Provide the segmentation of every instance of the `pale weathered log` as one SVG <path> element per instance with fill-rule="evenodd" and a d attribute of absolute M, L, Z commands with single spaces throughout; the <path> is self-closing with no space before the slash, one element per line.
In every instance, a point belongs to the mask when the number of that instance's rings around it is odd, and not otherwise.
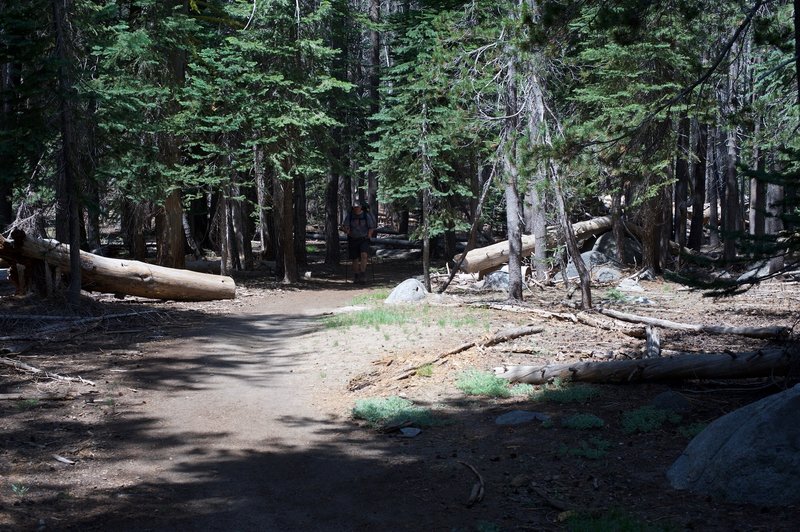
<path fill-rule="evenodd" d="M 689 324 L 619 312 L 612 309 L 599 309 L 600 313 L 625 321 L 635 323 L 639 323 L 668 329 L 688 331 L 711 334 L 729 334 L 764 339 L 773 339 L 787 337 L 790 331 L 788 327 L 782 326 L 760 327 L 745 327 L 723 326 L 696 324 Z"/>
<path fill-rule="evenodd" d="M 233 299 L 235 295 L 235 284 L 232 278 L 158 266 L 141 262 L 103 257 L 81 251 L 82 288 L 86 290 L 153 298 L 186 301 L 198 301 L 222 299 Z M 54 240 L 37 239 L 26 235 L 21 246 L 11 240 L 6 240 L 0 234 L 0 255 L 11 261 L 19 261 L 28 259 L 41 260 L 58 267 L 64 272 L 69 272 L 69 246 Z"/>
<path fill-rule="evenodd" d="M 400 380 L 407 378 L 416 373 L 418 369 L 424 366 L 436 363 L 440 363 L 443 359 L 451 355 L 459 353 L 473 347 L 486 347 L 521 337 L 542 332 L 545 328 L 537 325 L 518 328 L 492 335 L 485 336 L 478 340 L 466 343 L 449 351 L 439 354 L 436 357 L 421 364 L 406 368 L 394 378 Z"/>
<path fill-rule="evenodd" d="M 461 265 L 461 269 L 468 273 L 472 273 L 488 269 L 508 261 L 508 241 L 503 241 L 485 247 L 474 249 L 468 252 Z M 605 216 L 573 224 L 573 230 L 577 239 L 584 239 L 608 231 L 611 227 L 611 217 Z M 522 256 L 530 255 L 535 248 L 535 238 L 530 235 L 522 235 Z M 455 261 L 460 260 L 460 255 L 456 255 Z M 555 230 L 550 230 L 549 234 L 554 234 Z"/>
<path fill-rule="evenodd" d="M 620 360 L 601 362 L 579 362 L 571 364 L 563 364 L 538 366 L 526 365 L 493 368 L 495 374 L 510 381 L 532 384 L 544 384 L 556 378 L 564 380 L 600 383 L 622 383 L 666 380 L 748 378 L 785 375 L 799 359 L 797 350 L 773 348 L 744 353 L 714 353 L 702 354 L 682 353 L 676 356 L 634 360 Z"/>

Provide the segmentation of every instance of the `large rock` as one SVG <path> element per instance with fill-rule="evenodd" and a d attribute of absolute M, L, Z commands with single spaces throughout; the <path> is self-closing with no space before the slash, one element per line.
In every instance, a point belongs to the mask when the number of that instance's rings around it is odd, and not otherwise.
<path fill-rule="evenodd" d="M 627 236 L 623 241 L 623 259 L 626 264 L 642 264 L 642 247 L 637 241 Z M 607 232 L 597 238 L 592 250 L 603 254 L 608 257 L 613 258 L 617 257 L 617 246 L 612 232 Z"/>
<path fill-rule="evenodd" d="M 590 273 L 590 277 L 594 280 L 598 280 L 599 273 L 603 281 L 611 281 L 621 278 L 622 274 L 616 268 L 613 262 L 604 254 L 594 251 L 589 251 L 581 254 L 581 258 Z M 569 278 L 576 278 L 579 276 L 578 271 L 573 262 L 571 260 L 567 265 L 566 273 Z M 559 275 L 558 278 L 564 278 Z"/>
<path fill-rule="evenodd" d="M 507 271 L 495 271 L 486 275 L 484 280 L 483 289 L 488 290 L 508 292 L 509 286 L 509 275 Z"/>
<path fill-rule="evenodd" d="M 767 506 L 787 505 L 800 503 L 800 384 L 732 412 L 716 420 L 691 441 L 683 453 L 671 467 L 667 475 L 673 487 L 714 496 L 730 502 L 749 503 Z"/>
<path fill-rule="evenodd" d="M 427 297 L 428 293 L 423 284 L 416 279 L 411 278 L 404 281 L 393 290 L 385 301 L 384 304 L 395 304 L 419 301 L 424 299 Z"/>

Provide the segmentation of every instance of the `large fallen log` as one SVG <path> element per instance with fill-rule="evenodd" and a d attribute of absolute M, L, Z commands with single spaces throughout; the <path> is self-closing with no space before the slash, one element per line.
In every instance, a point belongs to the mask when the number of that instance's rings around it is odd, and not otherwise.
<path fill-rule="evenodd" d="M 727 334 L 764 339 L 779 339 L 788 336 L 790 329 L 784 326 L 756 327 L 746 327 L 724 326 L 682 323 L 673 321 L 630 314 L 608 309 L 598 309 L 603 314 L 624 321 L 669 329 L 711 334 Z"/>
<path fill-rule="evenodd" d="M 233 299 L 235 295 L 235 284 L 232 278 L 164 267 L 141 262 L 104 257 L 81 251 L 81 270 L 82 290 L 137 296 L 148 298 L 188 301 L 198 301 L 222 299 Z M 31 238 L 20 232 L 14 232 L 15 240 L 5 239 L 0 234 L 0 257 L 14 263 L 28 263 L 32 260 L 40 260 L 57 267 L 68 274 L 70 266 L 69 256 L 70 252 L 69 246 L 55 240 Z"/>
<path fill-rule="evenodd" d="M 525 365 L 494 368 L 495 374 L 510 381 L 531 384 L 544 384 L 556 378 L 564 380 L 600 383 L 623 383 L 666 380 L 746 378 L 784 375 L 799 361 L 798 351 L 779 348 L 773 348 L 744 353 L 719 353 L 699 354 L 681 353 L 675 356 L 644 359 L 597 362 L 593 361 L 541 366 Z"/>
<path fill-rule="evenodd" d="M 461 265 L 461 269 L 468 273 L 473 273 L 491 268 L 507 262 L 509 250 L 508 241 L 503 241 L 485 247 L 474 249 L 468 252 Z M 573 230 L 577 239 L 585 239 L 607 231 L 612 227 L 611 217 L 605 216 L 573 224 Z M 530 235 L 522 235 L 522 256 L 530 255 L 535 250 L 535 238 Z M 460 260 L 460 255 L 456 255 L 455 261 Z M 555 230 L 551 229 L 548 233 L 555 234 Z"/>

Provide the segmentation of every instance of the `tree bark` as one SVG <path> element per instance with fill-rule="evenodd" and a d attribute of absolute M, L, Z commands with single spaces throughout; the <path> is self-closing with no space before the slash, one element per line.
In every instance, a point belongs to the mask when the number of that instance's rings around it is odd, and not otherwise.
<path fill-rule="evenodd" d="M 559 180 L 557 169 L 551 163 L 551 177 L 562 230 L 566 243 L 567 251 L 575 266 L 578 272 L 581 291 L 581 308 L 584 309 L 592 308 L 591 289 L 591 280 L 590 275 L 581 257 L 575 236 L 575 232 L 567 214 L 565 202 Z"/>
<path fill-rule="evenodd" d="M 678 126 L 677 155 L 675 169 L 675 176 L 676 180 L 674 201 L 675 205 L 674 210 L 674 240 L 682 247 L 686 245 L 687 239 L 687 210 L 689 182 L 690 178 L 689 173 L 689 166 L 690 146 L 689 142 L 690 132 L 690 121 L 688 117 L 684 115 L 681 119 Z"/>
<path fill-rule="evenodd" d="M 688 243 L 688 247 L 698 252 L 703 244 L 704 212 L 705 205 L 707 146 L 707 132 L 708 128 L 707 124 L 697 123 L 697 137 L 694 146 L 694 150 L 695 158 L 692 169 L 693 181 L 692 185 L 693 189 L 692 200 L 692 215 L 690 231 Z"/>
<path fill-rule="evenodd" d="M 185 301 L 197 301 L 223 299 L 231 299 L 235 297 L 235 282 L 229 277 L 211 275 L 170 268 L 138 262 L 103 257 L 79 250 L 80 266 L 82 273 L 83 288 L 87 290 L 159 299 L 167 299 Z M 55 240 L 36 239 L 31 237 L 19 237 L 13 240 L 6 240 L 0 234 L 0 257 L 15 263 L 30 259 L 42 261 L 71 273 L 70 247 Z"/>
<path fill-rule="evenodd" d="M 606 383 L 625 383 L 674 380 L 748 378 L 777 376 L 787 374 L 792 367 L 796 367 L 800 355 L 794 350 L 774 348 L 745 353 L 719 353 L 697 354 L 684 353 L 674 356 L 635 360 L 620 360 L 601 362 L 581 362 L 570 364 L 535 366 L 515 366 L 494 368 L 495 374 L 510 381 L 531 384 L 544 384 L 558 378 L 567 381 Z"/>
<path fill-rule="evenodd" d="M 72 82 L 68 67 L 69 61 L 67 50 L 67 33 L 69 26 L 67 9 L 70 5 L 62 0 L 53 0 L 53 13 L 56 37 L 56 52 L 59 60 L 58 73 L 58 94 L 61 135 L 59 168 L 60 182 L 58 204 L 62 206 L 66 214 L 66 240 L 70 245 L 71 253 L 68 268 L 71 272 L 68 290 L 68 301 L 74 307 L 79 306 L 81 285 L 80 233 L 78 192 L 80 184 L 76 156 L 77 145 L 74 128 L 74 116 L 69 94 L 73 89 Z M 58 233 L 65 220 L 61 219 L 56 228 Z"/>
<path fill-rule="evenodd" d="M 293 181 L 292 177 L 287 179 L 279 179 L 275 187 L 280 188 L 280 209 L 279 213 L 280 221 L 280 237 L 282 254 L 283 276 L 282 283 L 287 284 L 298 282 L 298 274 L 297 265 L 294 254 L 294 238 L 295 226 L 294 228 Z"/>

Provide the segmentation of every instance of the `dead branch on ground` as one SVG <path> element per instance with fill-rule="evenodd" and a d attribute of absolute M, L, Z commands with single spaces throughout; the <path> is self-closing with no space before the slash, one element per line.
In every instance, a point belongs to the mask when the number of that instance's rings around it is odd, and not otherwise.
<path fill-rule="evenodd" d="M 0 364 L 6 365 L 21 371 L 30 373 L 50 379 L 68 382 L 77 382 L 93 386 L 97 385 L 93 381 L 87 380 L 80 377 L 72 377 L 64 376 L 46 371 L 29 365 L 22 362 L 5 357 L 0 357 Z"/>
<path fill-rule="evenodd" d="M 760 327 L 745 327 L 723 326 L 696 324 L 689 324 L 654 318 L 624 313 L 610 309 L 597 309 L 600 313 L 625 321 L 644 324 L 668 329 L 697 332 L 711 334 L 730 334 L 763 339 L 778 339 L 787 337 L 790 331 L 788 327 L 782 326 Z"/>

